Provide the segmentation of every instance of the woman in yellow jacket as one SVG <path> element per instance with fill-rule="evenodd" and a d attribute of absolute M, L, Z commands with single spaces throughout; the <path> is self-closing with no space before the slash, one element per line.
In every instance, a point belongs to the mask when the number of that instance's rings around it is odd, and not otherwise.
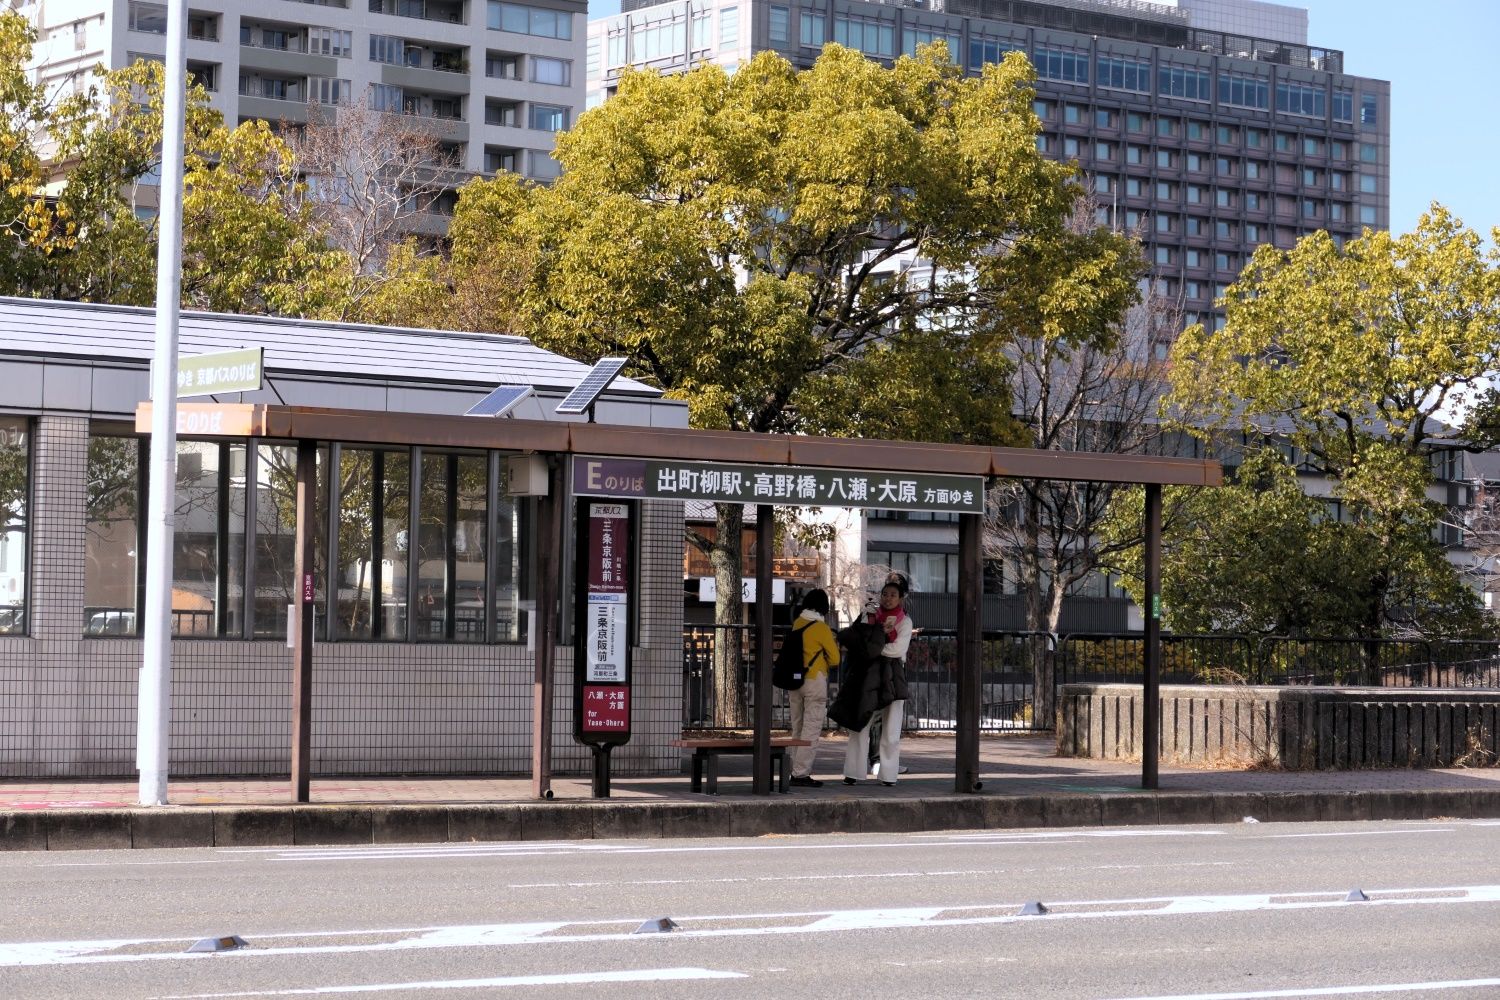
<path fill-rule="evenodd" d="M 803 632 L 804 681 L 801 687 L 789 692 L 792 737 L 809 741 L 809 746 L 791 748 L 793 786 L 819 787 L 823 783 L 812 776 L 816 748 L 825 724 L 828 698 L 828 670 L 841 662 L 838 643 L 826 621 L 830 608 L 829 598 L 825 591 L 815 588 L 804 597 L 799 615 L 792 627 Z"/>

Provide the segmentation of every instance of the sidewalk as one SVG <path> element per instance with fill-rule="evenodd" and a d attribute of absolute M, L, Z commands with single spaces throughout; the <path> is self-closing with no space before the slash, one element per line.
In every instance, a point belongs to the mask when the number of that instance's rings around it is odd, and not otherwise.
<path fill-rule="evenodd" d="M 1500 770 L 1217 771 L 1161 766 L 1158 791 L 1142 791 L 1140 763 L 1057 758 L 1050 736 L 991 736 L 981 740 L 982 791 L 959 795 L 953 789 L 953 736 L 908 735 L 903 741 L 902 763 L 910 769 L 892 789 L 870 779 L 852 787 L 840 781 L 844 739 L 828 739 L 821 744 L 816 772 L 825 786 L 763 796 L 751 795 L 748 757 L 721 758 L 719 796 L 693 794 L 687 776 L 613 777 L 610 800 L 593 800 L 587 774 L 555 777 L 553 801 L 532 799 L 529 778 L 341 778 L 312 781 L 310 804 L 292 805 L 288 781 L 187 779 L 170 782 L 167 808 L 138 808 L 135 781 L 0 780 L 0 850 L 193 846 L 246 846 L 683 836 L 730 836 L 827 832 L 905 832 L 926 830 L 1241 822 L 1246 816 L 1265 821 L 1500 817 Z"/>

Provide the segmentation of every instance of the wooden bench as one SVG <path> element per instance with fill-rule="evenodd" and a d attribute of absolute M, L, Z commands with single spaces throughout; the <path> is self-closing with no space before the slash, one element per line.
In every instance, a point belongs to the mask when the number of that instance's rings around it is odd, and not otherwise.
<path fill-rule="evenodd" d="M 703 781 L 706 763 L 707 781 L 706 794 L 717 795 L 717 758 L 725 754 L 752 754 L 756 748 L 752 738 L 713 738 L 691 739 L 684 738 L 670 741 L 670 746 L 693 750 L 691 780 L 691 792 L 705 791 Z M 787 748 L 811 746 L 810 741 L 784 737 L 772 737 L 771 742 L 771 759 L 773 776 L 779 772 L 779 791 L 788 792 L 790 775 L 786 753 Z"/>

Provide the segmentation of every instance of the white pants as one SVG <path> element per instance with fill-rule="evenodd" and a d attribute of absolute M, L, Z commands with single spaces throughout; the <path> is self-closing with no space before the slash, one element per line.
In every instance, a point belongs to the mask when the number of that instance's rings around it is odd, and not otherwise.
<path fill-rule="evenodd" d="M 870 729 L 876 717 L 880 718 L 882 726 L 879 743 L 879 777 L 884 782 L 894 784 L 899 774 L 899 754 L 904 702 L 898 699 L 876 713 L 862 730 L 849 736 L 843 773 L 844 777 L 858 780 L 867 776 Z"/>
<path fill-rule="evenodd" d="M 802 687 L 788 692 L 790 716 L 790 733 L 792 738 L 810 741 L 811 746 L 791 748 L 792 776 L 797 777 L 811 776 L 817 745 L 825 724 L 828 695 L 828 679 L 826 673 L 815 678 L 806 680 Z"/>

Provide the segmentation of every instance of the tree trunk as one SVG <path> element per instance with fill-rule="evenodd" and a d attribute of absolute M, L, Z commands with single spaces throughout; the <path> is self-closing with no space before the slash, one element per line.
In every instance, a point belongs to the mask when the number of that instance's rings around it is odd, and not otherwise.
<path fill-rule="evenodd" d="M 744 609 L 742 595 L 742 561 L 743 507 L 738 504 L 716 504 L 716 538 L 709 553 L 716 583 L 714 660 L 714 718 L 716 727 L 741 728 L 748 724 L 742 676 L 744 658 L 742 650 L 743 629 L 731 626 L 744 625 Z"/>

